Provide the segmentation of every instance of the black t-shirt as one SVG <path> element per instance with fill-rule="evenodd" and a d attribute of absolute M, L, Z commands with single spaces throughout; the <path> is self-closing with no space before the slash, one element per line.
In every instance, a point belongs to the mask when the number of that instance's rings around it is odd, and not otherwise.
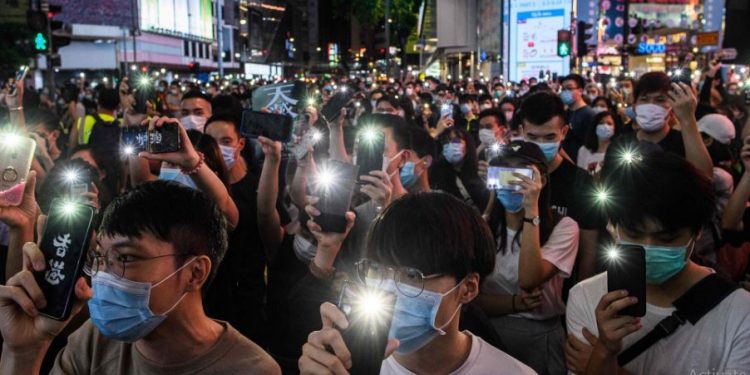
<path fill-rule="evenodd" d="M 540 194 L 550 194 L 550 207 L 563 216 L 568 216 L 575 220 L 581 229 L 600 229 L 606 227 L 606 219 L 602 211 L 598 209 L 594 203 L 593 179 L 589 174 L 564 158 L 562 164 L 550 174 L 548 182 Z"/>
<path fill-rule="evenodd" d="M 584 106 L 576 110 L 569 110 L 567 113 L 567 120 L 571 127 L 563 143 L 562 147 L 573 161 L 576 161 L 578 150 L 583 144 L 585 140 L 586 134 L 593 121 L 595 113 L 591 107 L 588 106 Z"/>
<path fill-rule="evenodd" d="M 681 132 L 674 129 L 670 129 L 665 138 L 656 144 L 661 147 L 663 151 L 672 153 L 684 158 L 686 157 L 684 143 Z M 628 133 L 613 139 L 612 143 L 609 148 L 611 150 L 615 149 L 620 149 L 628 145 L 640 143 L 636 136 L 636 132 L 632 133 Z"/>
<path fill-rule="evenodd" d="M 239 211 L 239 221 L 237 227 L 229 233 L 228 249 L 218 268 L 216 276 L 206 292 L 205 304 L 208 315 L 213 318 L 227 321 L 240 332 L 258 344 L 264 344 L 266 319 L 263 309 L 266 290 L 266 284 L 264 274 L 267 263 L 257 224 L 257 196 L 258 178 L 249 171 L 244 178 L 229 187 L 229 191 Z"/>

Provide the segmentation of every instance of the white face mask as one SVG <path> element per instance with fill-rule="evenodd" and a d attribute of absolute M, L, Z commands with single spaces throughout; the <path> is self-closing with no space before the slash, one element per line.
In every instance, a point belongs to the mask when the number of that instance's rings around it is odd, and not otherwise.
<path fill-rule="evenodd" d="M 647 103 L 645 104 L 640 104 L 635 107 L 636 116 L 636 120 L 640 129 L 647 133 L 652 133 L 657 132 L 663 129 L 665 125 L 665 120 L 670 110 L 655 104 Z"/>
<path fill-rule="evenodd" d="M 180 121 L 185 129 L 189 130 L 193 129 L 198 131 L 203 132 L 205 125 L 207 121 L 207 118 L 200 116 L 192 115 L 188 115 L 190 116 L 185 116 L 180 119 Z"/>
<path fill-rule="evenodd" d="M 494 131 L 490 129 L 480 129 L 478 133 L 478 134 L 480 141 L 483 145 L 488 146 L 495 144 L 497 142 Z"/>

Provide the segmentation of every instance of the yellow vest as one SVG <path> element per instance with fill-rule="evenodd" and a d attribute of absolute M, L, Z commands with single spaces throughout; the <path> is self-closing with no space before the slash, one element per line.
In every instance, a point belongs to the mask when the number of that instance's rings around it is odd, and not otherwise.
<path fill-rule="evenodd" d="M 96 122 L 96 120 L 92 115 L 87 115 L 83 118 L 79 118 L 76 126 L 78 133 L 78 144 L 88 144 L 91 133 Z M 98 113 L 99 117 L 106 122 L 112 122 L 116 119 L 113 116 L 101 113 Z"/>

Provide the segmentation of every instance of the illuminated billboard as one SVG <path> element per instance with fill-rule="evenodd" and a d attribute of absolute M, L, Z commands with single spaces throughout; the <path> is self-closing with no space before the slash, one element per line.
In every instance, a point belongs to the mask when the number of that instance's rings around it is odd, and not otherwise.
<path fill-rule="evenodd" d="M 213 41 L 212 0 L 140 0 L 140 24 L 141 30 L 151 32 L 189 38 L 194 38 Z"/>
<path fill-rule="evenodd" d="M 569 29 L 571 24 L 572 0 L 520 0 L 510 2 L 510 23 L 509 37 L 510 41 L 509 56 L 509 75 L 511 80 L 516 81 L 538 76 L 540 71 L 555 73 L 559 75 L 565 75 L 569 73 L 570 57 L 557 57 L 557 31 L 563 29 Z"/>

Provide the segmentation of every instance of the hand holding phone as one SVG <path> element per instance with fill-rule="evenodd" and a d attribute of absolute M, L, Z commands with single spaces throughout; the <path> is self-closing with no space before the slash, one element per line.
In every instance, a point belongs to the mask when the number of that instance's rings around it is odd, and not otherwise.
<path fill-rule="evenodd" d="M 286 115 L 249 110 L 243 111 L 240 130 L 243 136 L 254 138 L 259 136 L 263 136 L 276 141 L 287 143 L 291 141 L 292 133 L 292 118 Z"/>
<path fill-rule="evenodd" d="M 347 225 L 347 220 L 346 215 L 350 207 L 358 174 L 359 167 L 355 165 L 334 160 L 329 160 L 318 172 L 314 182 L 315 188 L 319 199 L 316 206 L 320 214 L 312 220 L 319 225 L 322 232 L 337 233 L 346 233 Z"/>
<path fill-rule="evenodd" d="M 487 189 L 502 190 L 521 191 L 521 186 L 512 183 L 520 180 L 513 174 L 517 173 L 525 176 L 529 178 L 533 178 L 534 171 L 529 168 L 517 168 L 501 167 L 489 166 L 487 174 Z"/>
<path fill-rule="evenodd" d="M 144 120 L 143 125 L 148 124 L 148 130 L 149 134 L 166 131 L 169 136 L 172 137 L 175 125 L 177 130 L 179 142 L 179 148 L 175 151 L 171 151 L 176 148 L 172 146 L 167 147 L 166 141 L 170 143 L 175 140 L 172 138 L 166 139 L 162 138 L 161 145 L 154 152 L 144 151 L 139 154 L 139 156 L 150 160 L 156 160 L 170 163 L 178 167 L 189 170 L 195 168 L 201 163 L 201 157 L 193 146 L 184 127 L 180 124 L 179 120 L 165 116 L 163 117 L 153 117 L 148 120 Z M 148 142 L 152 143 L 156 141 L 149 135 Z M 151 145 L 148 147 L 155 147 Z"/>
<path fill-rule="evenodd" d="M 636 245 L 617 245 L 607 250 L 607 265 L 606 263 L 608 291 L 612 292 L 620 290 L 625 290 L 629 296 L 638 298 L 638 302 L 619 311 L 618 315 L 625 315 L 637 317 L 643 317 L 646 313 L 646 275 L 645 252 L 643 247 Z"/>
<path fill-rule="evenodd" d="M 364 127 L 360 129 L 355 140 L 353 163 L 358 166 L 360 176 L 367 175 L 374 171 L 382 171 L 384 167 L 383 162 L 383 157 L 385 145 L 385 135 L 378 127 Z M 363 183 L 361 179 L 358 179 L 358 183 Z"/>
<path fill-rule="evenodd" d="M 0 204 L 5 205 L 16 205 L 20 204 L 23 196 L 25 182 L 32 163 L 35 151 L 36 143 L 34 139 L 13 133 L 8 132 L 0 134 Z"/>
<path fill-rule="evenodd" d="M 21 66 L 19 70 L 16 73 L 14 77 L 15 80 L 13 85 L 10 86 L 10 88 L 9 95 L 13 96 L 16 95 L 18 85 L 23 85 L 23 82 L 27 74 L 29 69 L 28 66 Z"/>
<path fill-rule="evenodd" d="M 176 152 L 180 150 L 182 142 L 180 136 L 179 123 L 166 123 L 162 126 L 151 131 L 146 127 L 136 125 L 123 128 L 121 134 L 121 147 L 123 147 L 123 153 L 127 155 L 136 155 L 141 152 L 147 152 L 156 154 L 163 153 Z"/>

